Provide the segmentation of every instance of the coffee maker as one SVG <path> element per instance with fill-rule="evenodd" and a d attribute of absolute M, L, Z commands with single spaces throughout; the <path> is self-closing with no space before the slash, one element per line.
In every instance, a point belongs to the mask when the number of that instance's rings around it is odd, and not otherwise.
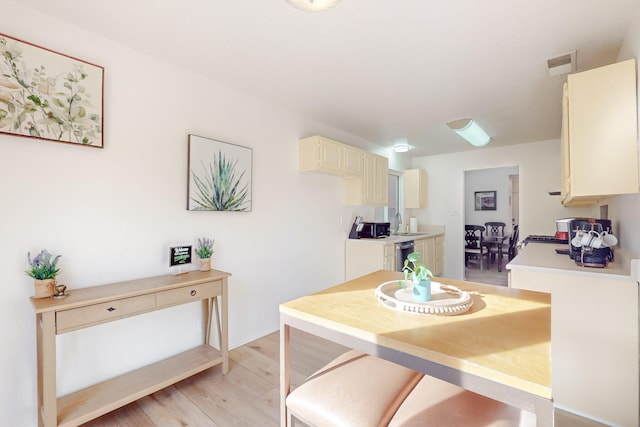
<path fill-rule="evenodd" d="M 581 230 L 587 232 L 594 230 L 601 234 L 604 230 L 609 234 L 613 234 L 612 229 L 612 224 L 611 220 L 603 219 L 591 219 L 576 219 L 570 222 L 569 233 L 569 255 L 578 265 L 588 267 L 597 267 L 601 268 L 606 267 L 609 262 L 613 260 L 613 251 L 610 247 L 598 248 L 587 248 L 574 246 L 573 240 L 577 232 Z"/>

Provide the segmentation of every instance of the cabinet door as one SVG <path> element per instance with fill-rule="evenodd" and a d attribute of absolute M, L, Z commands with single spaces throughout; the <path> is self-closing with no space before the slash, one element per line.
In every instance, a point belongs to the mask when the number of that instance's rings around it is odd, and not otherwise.
<path fill-rule="evenodd" d="M 334 171 L 337 173 L 341 174 L 343 170 L 343 152 L 344 150 L 342 145 L 336 142 L 323 138 L 319 138 L 319 164 L 322 169 Z"/>
<path fill-rule="evenodd" d="M 377 189 L 378 163 L 377 156 L 370 153 L 365 153 L 364 156 L 363 179 L 363 204 L 368 205 L 375 205 L 377 202 Z"/>
<path fill-rule="evenodd" d="M 569 194 L 566 201 L 579 203 L 584 200 L 590 200 L 592 204 L 600 198 L 605 198 L 610 195 L 634 193 L 639 192 L 638 174 L 636 70 L 635 59 L 622 62 L 568 76 L 568 112 Z"/>
<path fill-rule="evenodd" d="M 419 169 L 404 170 L 404 202 L 405 208 L 427 208 L 427 176 L 426 171 Z"/>
<path fill-rule="evenodd" d="M 376 177 L 375 204 L 378 206 L 387 206 L 388 202 L 388 159 L 380 156 L 376 156 Z"/>
<path fill-rule="evenodd" d="M 423 263 L 431 270 L 430 266 L 426 263 L 427 257 L 427 249 L 426 240 L 428 239 L 420 239 L 414 241 L 414 251 L 420 253 L 420 255 L 419 262 Z"/>
<path fill-rule="evenodd" d="M 359 176 L 362 174 L 363 162 L 363 151 L 349 146 L 344 146 L 344 169 L 345 175 Z"/>
<path fill-rule="evenodd" d="M 437 236 L 435 239 L 435 251 L 436 255 L 435 270 L 432 270 L 435 276 L 442 276 L 444 269 L 444 236 Z"/>

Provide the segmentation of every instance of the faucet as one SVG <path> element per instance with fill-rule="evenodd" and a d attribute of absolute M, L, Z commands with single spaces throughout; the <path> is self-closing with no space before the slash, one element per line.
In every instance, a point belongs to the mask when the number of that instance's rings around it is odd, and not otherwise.
<path fill-rule="evenodd" d="M 401 216 L 399 212 L 397 212 L 395 216 L 396 224 L 396 234 L 399 234 L 400 232 L 400 225 L 402 221 Z"/>

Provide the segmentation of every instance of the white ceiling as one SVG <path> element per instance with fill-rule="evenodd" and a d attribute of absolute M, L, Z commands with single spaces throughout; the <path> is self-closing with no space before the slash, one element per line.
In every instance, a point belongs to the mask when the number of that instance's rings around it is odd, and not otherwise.
<path fill-rule="evenodd" d="M 86 1 L 70 0 L 20 0 L 25 5 L 171 63 L 184 67 L 247 93 L 311 117 L 382 146 L 391 146 L 396 138 L 407 138 L 414 149 L 407 155 L 418 156 L 474 149 L 447 128 L 446 121 L 471 116 L 493 137 L 489 147 L 559 138 L 561 115 L 560 95 L 565 76 L 549 77 L 545 59 L 576 49 L 578 72 L 615 62 L 619 47 L 638 6 L 638 0 L 347 0 L 327 12 L 312 14 L 299 11 L 282 0 L 133 0 Z"/>

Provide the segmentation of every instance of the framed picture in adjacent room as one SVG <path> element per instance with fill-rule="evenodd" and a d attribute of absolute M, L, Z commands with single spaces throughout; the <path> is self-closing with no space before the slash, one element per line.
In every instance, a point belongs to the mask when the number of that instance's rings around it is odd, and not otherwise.
<path fill-rule="evenodd" d="M 0 133 L 94 147 L 103 148 L 103 93 L 104 71 L 103 67 L 14 38 L 0 33 Z"/>
<path fill-rule="evenodd" d="M 189 153 L 188 158 L 188 192 L 187 209 L 194 211 L 224 211 L 247 212 L 251 211 L 252 205 L 252 149 L 245 147 L 195 135 L 189 135 L 188 140 Z"/>
<path fill-rule="evenodd" d="M 475 192 L 475 210 L 477 211 L 492 210 L 496 210 L 496 191 L 483 191 L 481 192 Z"/>

